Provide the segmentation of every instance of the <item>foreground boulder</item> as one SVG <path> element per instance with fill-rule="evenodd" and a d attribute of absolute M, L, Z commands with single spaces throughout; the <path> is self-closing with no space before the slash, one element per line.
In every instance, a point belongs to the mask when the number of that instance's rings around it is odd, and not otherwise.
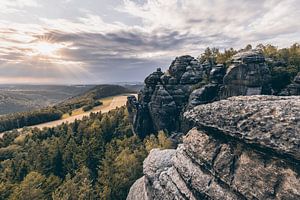
<path fill-rule="evenodd" d="M 144 163 L 144 176 L 135 183 L 130 190 L 127 199 L 171 199 L 278 199 L 300 199 L 300 97 L 295 96 L 289 97 L 261 96 L 239 96 L 209 104 L 198 106 L 184 114 L 192 128 L 184 138 L 183 143 L 175 150 L 152 150 Z"/>

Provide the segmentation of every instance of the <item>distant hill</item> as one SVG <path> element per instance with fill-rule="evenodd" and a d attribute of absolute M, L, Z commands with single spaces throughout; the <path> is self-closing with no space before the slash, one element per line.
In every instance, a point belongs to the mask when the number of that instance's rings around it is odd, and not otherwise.
<path fill-rule="evenodd" d="M 93 85 L 76 85 L 72 86 L 54 85 L 0 85 L 0 115 L 2 115 L 11 113 L 28 111 L 38 109 L 49 106 L 51 106 L 74 96 L 80 95 L 88 91 L 95 86 Z"/>
<path fill-rule="evenodd" d="M 97 98 L 100 98 L 114 95 L 122 93 L 133 92 L 139 91 L 142 87 L 142 85 L 133 84 L 129 85 L 122 85 L 124 86 L 105 84 L 107 85 L 73 85 L 69 86 L 59 85 L 0 85 L 0 115 L 2 115 L 19 112 L 23 112 L 35 110 L 51 106 L 62 103 L 78 101 L 81 98 L 92 97 L 95 93 Z"/>
<path fill-rule="evenodd" d="M 137 83 L 135 84 L 127 84 L 121 85 L 124 87 L 132 91 L 137 93 L 143 88 L 144 84 L 142 83 Z"/>
<path fill-rule="evenodd" d="M 92 88 L 86 92 L 82 94 L 68 99 L 54 106 L 64 113 L 66 113 L 74 109 L 76 109 L 86 105 L 89 105 L 94 104 L 97 99 L 100 99 L 106 97 L 113 96 L 126 93 L 132 93 L 136 91 L 134 91 L 125 87 L 118 85 L 110 85 L 106 84 L 108 85 L 98 85 Z"/>
<path fill-rule="evenodd" d="M 132 90 L 127 88 L 119 85 L 98 85 L 88 91 L 82 95 L 80 96 L 82 97 L 86 97 L 96 99 L 102 98 L 110 96 L 112 96 L 124 93 L 129 93 L 134 91 Z"/>

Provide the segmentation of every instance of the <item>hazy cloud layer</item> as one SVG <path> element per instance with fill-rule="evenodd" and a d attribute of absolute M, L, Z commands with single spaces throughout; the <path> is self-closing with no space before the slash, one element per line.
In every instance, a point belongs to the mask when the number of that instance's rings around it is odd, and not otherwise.
<path fill-rule="evenodd" d="M 239 48 L 249 44 L 270 43 L 281 47 L 290 45 L 300 40 L 300 3 L 296 0 L 154 0 L 142 1 L 118 0 L 114 1 L 106 0 L 95 1 L 67 0 L 63 1 L 57 0 L 50 1 L 38 0 L 2 0 L 0 4 L 0 83 L 20 83 L 24 82 L 35 83 L 92 83 L 126 81 L 142 81 L 146 75 L 157 67 L 167 68 L 173 58 L 180 55 L 189 54 L 197 57 L 206 46 L 217 47 L 223 49 L 231 47 Z M 39 43 L 47 41 L 51 45 L 44 47 Z"/>

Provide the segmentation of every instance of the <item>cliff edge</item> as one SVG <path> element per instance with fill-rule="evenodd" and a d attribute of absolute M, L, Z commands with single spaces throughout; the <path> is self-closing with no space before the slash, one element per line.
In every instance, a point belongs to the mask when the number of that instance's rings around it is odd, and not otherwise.
<path fill-rule="evenodd" d="M 143 168 L 144 176 L 131 187 L 127 200 L 160 199 L 244 199 L 300 199 L 300 96 L 283 97 L 273 96 L 238 96 L 212 103 L 198 106 L 184 113 L 184 117 L 188 122 L 191 129 L 176 150 L 165 150 L 153 149 L 144 162 Z"/>

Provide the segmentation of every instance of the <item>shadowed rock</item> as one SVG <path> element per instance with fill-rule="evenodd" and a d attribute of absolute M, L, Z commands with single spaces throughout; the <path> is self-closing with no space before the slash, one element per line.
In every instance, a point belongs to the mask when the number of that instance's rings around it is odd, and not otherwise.
<path fill-rule="evenodd" d="M 193 86 L 202 80 L 202 66 L 197 60 L 190 56 L 182 56 L 176 58 L 171 64 L 167 72 L 163 73 L 159 69 L 148 76 L 145 80 L 145 87 L 139 92 L 138 104 L 134 103 L 128 103 L 128 110 L 133 121 L 135 132 L 139 134 L 143 139 L 147 134 L 156 132 L 160 130 L 165 130 L 169 132 L 177 130 L 180 130 L 180 119 L 189 99 L 189 96 L 193 89 Z"/>
<path fill-rule="evenodd" d="M 270 86 L 270 80 L 271 76 L 268 67 L 265 62 L 264 56 L 260 53 L 256 51 L 251 50 L 251 51 L 244 52 L 236 54 L 233 58 L 232 65 L 228 68 L 225 76 L 223 82 L 224 86 L 221 95 L 221 99 L 232 96 L 245 95 L 252 95 L 269 94 L 271 93 Z"/>
<path fill-rule="evenodd" d="M 199 105 L 204 104 L 234 96 L 258 95 L 271 93 L 270 82 L 270 72 L 266 64 L 263 54 L 254 50 L 241 52 L 233 56 L 231 65 L 227 69 L 222 64 L 212 65 L 209 61 L 202 64 L 197 60 L 190 56 L 185 56 L 177 57 L 171 64 L 168 70 L 163 74 L 159 68 L 145 79 L 145 85 L 139 94 L 138 103 L 133 107 L 129 109 L 135 117 L 132 117 L 134 125 L 134 129 L 142 138 L 149 134 L 162 130 L 169 132 L 181 132 L 185 125 L 182 120 L 182 114 L 187 110 Z M 294 82 L 287 91 L 285 95 L 298 94 L 300 82 L 297 77 Z"/>
<path fill-rule="evenodd" d="M 285 90 L 282 91 L 280 95 L 288 96 L 291 95 L 300 95 L 300 73 L 298 73 L 296 77 L 295 77 L 293 81 L 290 85 L 289 84 Z"/>
<path fill-rule="evenodd" d="M 174 116 L 178 115 L 177 114 L 177 107 L 173 98 L 162 85 L 157 85 L 155 90 L 152 96 L 151 100 L 149 104 L 149 109 L 152 120 L 153 118 L 154 125 L 154 129 L 157 130 L 166 130 L 164 129 L 175 130 L 176 128 L 176 120 Z"/>

